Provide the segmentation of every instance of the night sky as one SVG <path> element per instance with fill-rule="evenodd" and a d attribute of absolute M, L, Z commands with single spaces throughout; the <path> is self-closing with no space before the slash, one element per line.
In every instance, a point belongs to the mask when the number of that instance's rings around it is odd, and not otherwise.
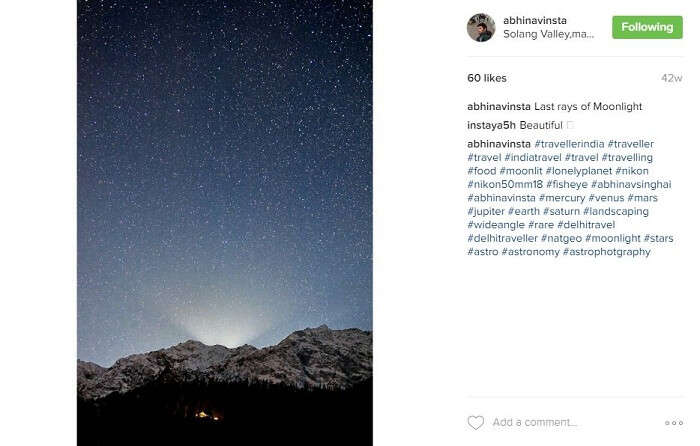
<path fill-rule="evenodd" d="M 350 0 L 278 1 L 120 1 L 80 0 L 78 12 L 78 358 L 108 366 L 121 356 L 166 347 L 190 339 L 233 346 L 248 343 L 258 346 L 272 345 L 294 330 L 326 323 L 332 328 L 356 327 L 371 330 L 372 64 L 371 2 Z"/>

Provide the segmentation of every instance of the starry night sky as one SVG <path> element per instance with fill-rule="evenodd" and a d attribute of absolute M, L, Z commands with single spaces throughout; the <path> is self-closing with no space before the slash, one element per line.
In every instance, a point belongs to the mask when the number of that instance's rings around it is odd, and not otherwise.
<path fill-rule="evenodd" d="M 371 1 L 336 0 L 244 1 L 144 1 L 79 0 L 78 13 L 78 358 L 109 366 L 119 357 L 169 346 L 188 339 L 234 346 L 246 343 L 263 346 L 275 343 L 294 330 L 326 323 L 332 328 L 356 327 L 371 330 L 372 64 Z"/>

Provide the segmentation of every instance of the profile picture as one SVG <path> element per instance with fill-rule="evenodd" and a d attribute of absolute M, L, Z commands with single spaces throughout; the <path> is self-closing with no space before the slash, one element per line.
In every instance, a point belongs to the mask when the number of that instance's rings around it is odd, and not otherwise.
<path fill-rule="evenodd" d="M 491 39 L 495 32 L 495 23 L 492 17 L 484 13 L 480 13 L 472 16 L 467 23 L 467 33 L 472 39 L 478 42 L 485 42 Z"/>

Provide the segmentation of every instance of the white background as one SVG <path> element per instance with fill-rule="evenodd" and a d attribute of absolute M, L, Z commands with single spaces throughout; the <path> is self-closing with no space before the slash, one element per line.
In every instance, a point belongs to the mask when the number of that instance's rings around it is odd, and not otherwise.
<path fill-rule="evenodd" d="M 598 444 L 675 445 L 698 444 L 697 288 L 693 279 L 697 272 L 697 182 L 696 101 L 696 24 L 689 2 L 513 2 L 395 2 L 375 1 L 375 177 L 375 445 L 478 444 Z M 642 133 L 667 140 L 655 166 L 673 177 L 674 189 L 655 225 L 672 229 L 680 242 L 651 261 L 511 259 L 473 260 L 464 256 L 465 187 L 464 104 L 479 92 L 468 89 L 463 76 L 472 71 L 517 73 L 507 95 L 536 99 L 538 89 L 547 84 L 546 95 L 584 95 L 588 90 L 639 93 L 650 106 L 665 107 L 663 116 L 644 116 Z M 75 444 L 75 7 L 67 2 L 3 2 L 0 14 L 0 46 L 3 56 L 1 110 L 2 278 L 0 380 L 3 384 L 0 439 L 3 444 Z M 480 47 L 466 38 L 465 21 L 476 12 L 487 12 L 498 19 L 506 15 L 563 14 L 600 33 L 601 39 L 578 44 L 506 42 L 497 38 Z M 684 15 L 684 41 L 614 41 L 606 38 L 612 14 Z M 493 416 L 559 416 L 575 418 L 581 429 L 562 433 L 468 431 L 465 418 L 472 413 Z M 658 58 L 555 58 L 538 61 L 474 57 L 497 55 L 669 55 L 686 55 L 682 60 Z M 689 79 L 682 93 L 666 90 L 656 80 L 670 65 Z M 661 427 L 661 419 L 675 415 L 686 418 L 687 429 L 673 432 Z M 580 119 L 577 132 L 602 123 Z M 678 125 L 678 133 L 665 137 L 664 128 Z M 640 68 L 623 85 L 632 64 Z M 634 129 L 638 123 L 613 123 Z M 585 67 L 588 77 L 575 73 Z"/>
<path fill-rule="evenodd" d="M 695 20 L 687 2 L 435 2 L 428 4 L 380 2 L 375 2 L 375 156 L 374 171 L 375 239 L 375 444 L 589 445 L 593 444 L 698 445 L 698 401 L 697 318 L 697 182 L 697 101 Z M 468 117 L 465 103 L 488 99 L 492 102 L 584 102 L 596 99 L 611 102 L 644 102 L 647 111 L 637 114 L 538 115 L 538 119 L 574 119 L 572 138 L 591 136 L 657 140 L 652 176 L 670 177 L 674 185 L 652 209 L 652 216 L 618 232 L 674 233 L 677 243 L 660 249 L 650 260 L 606 258 L 482 258 L 466 256 L 466 151 L 464 147 L 466 120 L 524 119 L 523 115 L 488 113 Z M 587 30 L 597 37 L 587 41 L 508 41 L 502 38 L 503 16 L 567 16 L 566 30 Z M 683 15 L 685 28 L 684 40 L 614 40 L 610 38 L 612 15 Z M 570 418 L 578 427 L 567 430 L 496 431 L 488 424 L 495 418 Z M 496 34 L 488 43 L 475 43 L 466 36 L 465 23 L 470 16 L 483 11 L 496 18 Z M 506 73 L 511 81 L 504 87 L 467 85 L 466 73 Z M 666 71 L 685 75 L 684 85 L 668 86 L 659 79 Z M 467 426 L 468 415 L 484 415 L 487 424 L 476 432 Z M 684 420 L 684 428 L 665 427 L 665 420 Z M 473 132 L 468 137 L 476 139 L 490 134 Z"/>
<path fill-rule="evenodd" d="M 0 201 L 1 205 L 0 232 L 2 252 L 0 303 L 0 384 L 0 445 L 75 445 L 76 377 L 76 94 L 75 3 L 62 1 L 3 2 L 0 6 L 0 87 Z"/>

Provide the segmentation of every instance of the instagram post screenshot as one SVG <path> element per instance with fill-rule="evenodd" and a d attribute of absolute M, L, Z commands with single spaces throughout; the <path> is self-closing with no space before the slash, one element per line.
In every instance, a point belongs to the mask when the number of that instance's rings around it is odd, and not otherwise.
<path fill-rule="evenodd" d="M 479 2 L 440 0 L 432 3 L 385 0 L 79 0 L 46 2 L 8 2 L 0 7 L 3 63 L 2 135 L 3 353 L 0 443 L 10 445 L 188 445 L 195 444 L 567 446 L 611 445 L 690 446 L 700 445 L 700 401 L 698 237 L 698 5 L 687 1 L 558 2 L 551 0 Z"/>

